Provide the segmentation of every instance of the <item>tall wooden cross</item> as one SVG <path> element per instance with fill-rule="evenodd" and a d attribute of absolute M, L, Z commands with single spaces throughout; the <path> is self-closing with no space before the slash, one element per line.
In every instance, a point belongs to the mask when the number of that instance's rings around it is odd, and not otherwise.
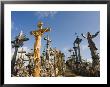
<path fill-rule="evenodd" d="M 50 31 L 50 29 L 48 28 L 43 28 L 43 23 L 41 22 L 39 22 L 37 26 L 38 26 L 38 30 L 32 31 L 31 32 L 31 36 L 32 34 L 35 38 L 34 49 L 34 61 L 35 65 L 33 75 L 35 77 L 39 77 L 40 75 L 40 53 L 41 45 L 41 41 L 42 35 L 46 32 Z"/>

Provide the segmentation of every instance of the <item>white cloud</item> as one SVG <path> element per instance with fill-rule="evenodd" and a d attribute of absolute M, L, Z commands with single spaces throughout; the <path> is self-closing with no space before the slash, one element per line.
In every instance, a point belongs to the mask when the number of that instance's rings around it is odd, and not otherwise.
<path fill-rule="evenodd" d="M 39 12 L 35 12 L 35 16 L 36 15 L 40 18 L 46 18 L 50 16 L 51 17 L 55 17 L 53 16 L 57 14 L 57 11 L 37 11 Z"/>
<path fill-rule="evenodd" d="M 57 11 L 50 11 L 50 14 L 52 17 L 58 13 Z"/>

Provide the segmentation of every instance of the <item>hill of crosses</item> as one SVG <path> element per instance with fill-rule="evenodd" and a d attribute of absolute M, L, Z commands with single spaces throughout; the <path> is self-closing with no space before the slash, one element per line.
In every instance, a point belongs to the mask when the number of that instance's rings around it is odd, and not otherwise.
<path fill-rule="evenodd" d="M 96 46 L 97 43 L 93 40 L 95 37 L 96 39 L 99 34 L 99 30 L 95 33 L 87 31 L 85 34 L 82 33 L 78 35 L 77 36 L 77 32 L 74 37 L 76 39 L 73 39 L 70 37 L 71 38 L 73 42 L 74 43 L 68 43 L 73 46 L 72 48 L 68 49 L 66 53 L 68 52 L 68 58 L 64 52 L 62 52 L 60 48 L 54 47 L 52 42 L 56 42 L 51 39 L 51 35 L 49 35 L 49 32 L 55 32 L 51 29 L 53 28 L 47 27 L 42 26 L 45 24 L 41 21 L 38 21 L 37 24 L 36 29 L 34 29 L 28 33 L 33 38 L 29 38 L 28 35 L 24 34 L 26 33 L 26 31 L 22 32 L 24 31 L 19 32 L 19 33 L 11 42 L 12 47 L 14 50 L 13 55 L 12 53 L 11 68 L 11 76 L 14 77 L 78 77 L 100 77 L 100 59 L 98 51 L 98 49 Z M 89 49 L 89 53 L 91 56 L 91 60 L 93 61 L 88 61 L 83 58 L 81 49 L 81 45 L 84 40 L 87 41 L 87 49 Z M 32 48 L 28 51 L 23 48 L 27 42 L 32 39 L 34 39 L 34 43 L 32 43 Z M 42 46 L 42 40 L 45 44 L 45 47 Z M 64 39 L 66 42 L 65 38 L 61 38 Z M 40 50 L 43 49 L 42 51 Z M 74 31 L 73 33 L 75 33 Z"/>

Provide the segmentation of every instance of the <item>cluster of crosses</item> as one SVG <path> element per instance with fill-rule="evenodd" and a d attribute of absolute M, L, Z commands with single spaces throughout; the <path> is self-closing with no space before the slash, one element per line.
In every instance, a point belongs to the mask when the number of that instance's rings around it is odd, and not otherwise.
<path fill-rule="evenodd" d="M 40 54 L 41 44 L 41 40 L 42 36 L 45 32 L 49 32 L 50 30 L 50 28 L 43 28 L 43 23 L 41 22 L 39 22 L 37 26 L 38 26 L 38 30 L 32 31 L 29 33 L 35 37 L 35 39 L 34 48 L 32 53 L 26 53 L 26 51 L 23 51 L 23 49 L 19 52 L 18 52 L 18 48 L 23 46 L 24 42 L 29 40 L 29 38 L 27 38 L 25 34 L 21 31 L 21 33 L 17 36 L 16 36 L 15 40 L 11 41 L 13 49 L 14 47 L 15 49 L 15 50 L 11 63 L 11 74 L 16 76 L 15 65 L 16 67 L 18 61 L 19 62 L 21 59 L 21 66 L 23 66 L 23 61 L 28 61 L 29 63 L 27 68 L 28 68 L 29 77 L 30 76 L 38 77 L 41 76 L 55 76 L 64 75 L 65 67 L 65 61 L 64 57 L 65 57 L 64 53 L 63 53 L 59 50 L 53 48 L 52 49 L 50 45 L 52 41 L 50 40 L 49 36 L 45 37 L 44 39 L 46 42 L 46 50 L 43 51 L 42 55 Z M 97 36 L 99 32 L 95 32 L 97 33 L 95 35 L 91 35 L 90 32 L 88 32 L 86 38 L 82 33 L 81 35 L 88 40 L 89 47 L 91 52 L 92 60 L 92 66 L 95 67 L 98 65 L 99 65 L 99 57 L 97 51 L 97 49 L 94 42 L 93 43 L 92 39 Z M 82 40 L 82 39 L 77 36 L 73 44 L 73 49 L 67 50 L 71 53 L 73 50 L 73 55 L 72 55 L 76 60 L 74 61 L 78 64 L 82 63 L 82 61 L 80 51 L 80 44 Z M 29 60 L 25 60 L 22 55 L 24 52 L 26 57 L 27 55 L 28 59 Z M 17 54 L 18 53 L 21 53 L 21 55 L 17 61 Z"/>
<path fill-rule="evenodd" d="M 45 48 L 42 54 L 41 60 L 42 64 L 41 62 L 42 66 L 41 64 L 42 70 L 41 76 L 44 76 L 42 77 L 46 76 L 53 77 L 60 76 L 64 76 L 65 66 L 64 53 L 63 53 L 59 50 L 55 48 L 52 48 L 51 45 L 52 39 L 51 41 L 48 35 L 46 35 L 48 36 L 43 39 L 46 40 L 46 51 Z"/>
<path fill-rule="evenodd" d="M 97 49 L 98 50 L 95 45 L 95 44 L 92 39 L 96 37 L 97 36 L 99 32 L 97 32 L 93 35 L 89 34 L 91 33 L 89 32 L 88 31 L 87 36 L 83 36 L 85 35 L 81 34 L 82 37 L 87 39 L 88 43 L 88 47 L 89 47 L 91 53 L 92 63 L 92 67 L 95 71 L 99 71 L 100 69 L 99 65 L 100 66 L 99 54 L 98 56 L 99 53 L 97 53 Z M 80 50 L 80 45 L 82 41 L 81 37 L 80 39 L 79 37 L 78 35 L 73 43 L 73 49 L 69 49 L 68 51 L 69 51 L 71 56 L 68 58 L 72 58 L 71 68 L 72 67 L 74 67 L 74 63 L 73 65 L 74 62 L 77 66 L 75 67 L 78 68 L 78 66 L 82 64 L 82 60 Z"/>
<path fill-rule="evenodd" d="M 13 57 L 11 61 L 11 74 L 15 73 L 14 72 L 14 68 L 16 60 L 18 49 L 18 48 L 23 46 L 24 41 L 28 41 L 30 39 L 26 37 L 26 34 L 25 36 L 21 30 L 21 33 L 17 36 L 16 36 L 15 40 L 11 41 L 12 45 L 12 48 L 15 48 L 15 51 Z M 22 53 L 23 53 L 23 52 L 22 51 Z"/>
<path fill-rule="evenodd" d="M 46 67 L 44 71 L 46 72 L 46 75 L 44 75 L 45 76 L 55 76 L 60 74 L 56 74 L 59 73 L 61 74 L 62 69 L 61 71 L 60 67 L 61 68 L 63 69 L 64 63 L 64 54 L 59 51 L 56 51 L 56 49 L 52 49 L 50 46 L 51 41 L 48 35 L 46 38 L 45 36 L 44 40 L 46 40 L 46 49 L 45 53 L 44 53 L 46 58 L 45 59 L 45 63 L 44 65 L 42 61 L 44 60 L 42 56 L 44 56 L 44 55 L 40 55 L 41 42 L 41 38 L 45 31 L 46 32 L 50 31 L 50 29 L 48 28 L 44 28 L 42 27 L 43 23 L 41 22 L 39 22 L 37 26 L 38 26 L 38 30 L 32 31 L 30 32 L 35 38 L 34 48 L 32 53 L 26 53 L 26 51 L 23 51 L 23 49 L 20 51 L 18 51 L 18 48 L 23 46 L 24 41 L 28 41 L 30 39 L 28 38 L 27 38 L 25 34 L 21 31 L 21 33 L 10 43 L 12 43 L 12 47 L 16 49 L 15 50 L 14 54 L 12 58 L 11 65 L 11 73 L 13 77 L 13 75 L 15 76 L 17 75 L 16 71 L 17 71 L 15 68 L 15 66 L 20 65 L 23 67 L 24 62 L 27 61 L 29 62 L 27 69 L 28 67 L 28 73 L 29 75 L 27 76 L 32 76 L 36 77 L 43 76 L 43 70 L 42 69 L 43 66 L 47 66 Z M 26 57 L 27 55 L 28 59 L 29 60 L 25 60 L 22 55 L 24 52 Z M 21 55 L 17 60 L 17 53 L 21 53 Z M 53 67 L 53 70 L 51 70 L 50 71 L 51 67 Z M 61 55 L 60 57 L 56 57 L 60 55 Z M 52 55 L 53 56 L 53 60 L 52 57 Z M 63 58 L 62 59 L 62 60 L 59 59 Z M 52 60 L 54 61 L 53 63 Z M 63 64 L 60 64 L 61 63 Z M 52 72 L 53 71 L 53 74 Z"/>

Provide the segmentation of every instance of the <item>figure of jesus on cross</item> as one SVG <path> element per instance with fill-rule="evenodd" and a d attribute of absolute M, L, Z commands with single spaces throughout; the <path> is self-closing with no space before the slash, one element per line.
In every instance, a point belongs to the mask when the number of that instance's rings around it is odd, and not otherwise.
<path fill-rule="evenodd" d="M 34 63 L 35 65 L 33 75 L 35 77 L 39 77 L 40 75 L 40 54 L 41 42 L 42 34 L 43 36 L 44 32 L 47 32 L 51 30 L 49 28 L 45 28 L 41 27 L 43 26 L 43 23 L 41 22 L 39 22 L 37 26 L 38 26 L 38 30 L 32 31 L 31 32 L 31 36 L 32 34 L 35 38 L 34 49 Z"/>
<path fill-rule="evenodd" d="M 87 36 L 85 36 L 82 34 L 83 37 L 87 39 L 89 45 L 87 46 L 90 48 L 92 59 L 92 66 L 95 67 L 98 65 L 99 65 L 99 57 L 97 51 L 98 50 L 95 45 L 95 44 L 92 39 L 96 37 L 99 33 L 99 31 L 97 32 L 93 35 L 89 32 L 88 31 Z"/>

